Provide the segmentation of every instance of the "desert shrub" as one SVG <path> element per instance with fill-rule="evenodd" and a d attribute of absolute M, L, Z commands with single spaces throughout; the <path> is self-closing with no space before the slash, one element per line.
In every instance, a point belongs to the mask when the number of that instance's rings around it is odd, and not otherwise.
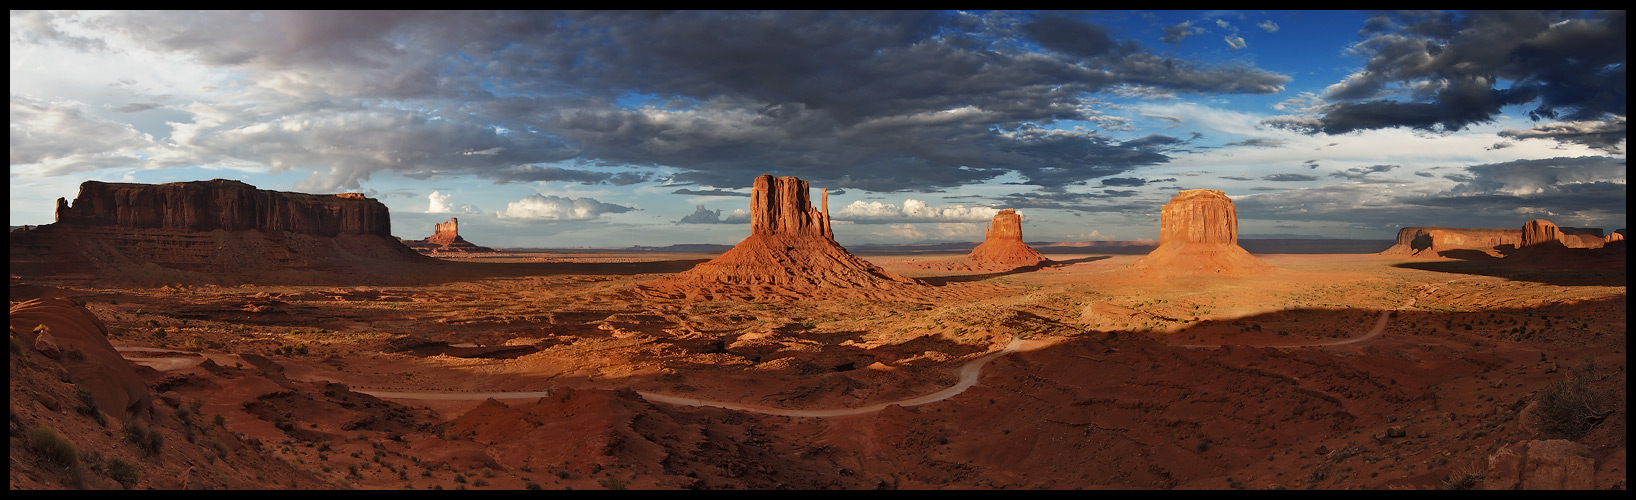
<path fill-rule="evenodd" d="M 220 414 L 215 414 L 213 420 L 216 426 L 219 427 L 225 428 L 225 418 Z"/>
<path fill-rule="evenodd" d="M 1442 490 L 1471 490 L 1476 488 L 1481 482 L 1485 476 L 1467 470 L 1453 474 L 1445 478 L 1441 483 L 1437 485 L 1437 489 Z"/>
<path fill-rule="evenodd" d="M 598 483 L 605 488 L 609 490 L 625 490 L 626 488 L 624 481 L 613 477 L 606 477 L 608 478 L 599 479 Z"/>
<path fill-rule="evenodd" d="M 533 482 L 529 482 L 524 486 L 528 490 L 541 490 L 542 488 L 540 484 Z"/>
<path fill-rule="evenodd" d="M 1542 390 L 1534 414 L 1539 419 L 1542 431 L 1567 439 L 1576 439 L 1588 432 L 1603 420 L 1614 412 L 1609 395 L 1592 387 L 1592 383 L 1598 378 L 1598 369 L 1593 359 L 1576 367 L 1567 374 L 1566 378 L 1553 383 Z"/>
<path fill-rule="evenodd" d="M 107 465 L 107 470 L 108 476 L 116 481 L 127 489 L 131 488 L 138 480 L 138 474 L 134 465 L 118 458 L 111 458 Z"/>
<path fill-rule="evenodd" d="M 143 421 L 132 419 L 125 422 L 123 430 L 128 441 L 136 445 L 143 453 L 145 458 L 156 455 L 162 447 L 163 439 L 158 430 L 149 428 Z"/>
<path fill-rule="evenodd" d="M 225 444 L 218 438 L 213 438 L 210 443 L 210 446 L 216 451 L 217 455 L 225 458 L 229 452 Z"/>
<path fill-rule="evenodd" d="M 84 388 L 77 388 L 77 396 L 81 403 L 80 411 L 92 417 L 99 425 L 106 426 L 107 424 L 106 419 L 99 408 L 92 393 Z"/>
<path fill-rule="evenodd" d="M 73 443 L 58 434 L 53 428 L 43 425 L 37 425 L 29 429 L 27 435 L 29 448 L 54 465 L 64 468 L 72 468 L 78 465 L 78 452 Z"/>

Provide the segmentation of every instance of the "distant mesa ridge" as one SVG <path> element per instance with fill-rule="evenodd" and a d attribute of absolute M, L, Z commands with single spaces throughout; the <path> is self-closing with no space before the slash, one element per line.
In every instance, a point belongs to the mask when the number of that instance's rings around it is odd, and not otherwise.
<path fill-rule="evenodd" d="M 62 197 L 57 200 L 56 221 L 64 225 L 113 226 L 137 229 L 169 229 L 191 231 L 280 231 L 329 237 L 345 234 L 391 236 L 390 215 L 385 205 L 360 193 L 347 193 L 324 195 L 263 190 L 239 181 L 216 179 L 212 180 L 157 184 L 84 182 L 72 206 Z"/>
<path fill-rule="evenodd" d="M 1274 269 L 1239 246 L 1237 240 L 1238 228 L 1235 206 L 1222 190 L 1192 189 L 1181 191 L 1161 208 L 1160 245 L 1135 263 L 1131 267 L 1163 275 L 1212 274 L 1247 274 Z"/>
<path fill-rule="evenodd" d="M 358 193 L 314 194 L 262 190 L 240 181 L 219 179 L 159 184 L 84 182 L 74 202 L 58 199 L 55 223 L 10 233 L 11 264 L 15 274 L 94 276 L 98 279 L 134 283 L 332 283 L 367 281 L 403 274 L 397 264 L 431 262 L 391 236 L 390 213 L 384 204 Z"/>
<path fill-rule="evenodd" d="M 1456 257 L 1484 255 L 1494 258 L 1501 258 L 1521 248 L 1546 244 L 1557 244 L 1563 247 L 1592 249 L 1604 246 L 1611 238 L 1604 236 L 1603 228 L 1569 228 L 1559 227 L 1547 220 L 1539 219 L 1524 223 L 1521 229 L 1481 228 L 1420 227 L 1406 227 L 1399 229 L 1395 245 L 1379 253 L 1385 255 L 1427 257 Z"/>

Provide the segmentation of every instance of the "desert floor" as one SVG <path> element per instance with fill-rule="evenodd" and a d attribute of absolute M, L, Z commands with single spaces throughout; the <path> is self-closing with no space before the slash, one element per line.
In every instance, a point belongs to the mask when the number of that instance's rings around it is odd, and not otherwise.
<path fill-rule="evenodd" d="M 1154 278 L 1126 269 L 1139 255 L 1052 254 L 1054 264 L 1020 272 L 969 274 L 927 271 L 915 263 L 955 255 L 866 255 L 888 271 L 926 280 L 925 291 L 890 300 L 686 301 L 646 292 L 641 283 L 690 267 L 712 255 L 533 252 L 450 259 L 395 286 L 192 286 L 107 288 L 88 281 L 13 280 L 12 296 L 65 295 L 82 301 L 110 327 L 110 340 L 172 406 L 193 400 L 199 415 L 222 415 L 223 428 L 253 445 L 237 452 L 270 455 L 309 475 L 268 479 L 248 470 L 200 467 L 212 487 L 455 488 L 1206 488 L 1434 488 L 1483 476 L 1489 456 L 1507 444 L 1551 437 L 1527 411 L 1543 389 L 1577 371 L 1588 373 L 1619 410 L 1578 441 L 1591 448 L 1598 488 L 1625 486 L 1626 287 L 1624 269 L 1503 268 L 1487 262 L 1390 258 L 1376 255 L 1257 255 L 1278 270 L 1258 275 Z"/>

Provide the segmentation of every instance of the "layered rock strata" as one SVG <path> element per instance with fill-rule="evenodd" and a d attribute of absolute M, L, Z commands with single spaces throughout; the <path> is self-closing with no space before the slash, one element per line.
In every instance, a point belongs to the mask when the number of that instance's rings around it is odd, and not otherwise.
<path fill-rule="evenodd" d="M 434 227 L 434 235 L 421 240 L 405 240 L 404 243 L 418 252 L 429 255 L 435 255 L 443 253 L 465 254 L 470 253 L 494 253 L 494 249 L 476 245 L 462 238 L 458 231 L 458 219 L 452 217 L 447 223 L 436 223 Z"/>
<path fill-rule="evenodd" d="M 184 283 L 340 283 L 356 278 L 396 274 L 397 270 L 382 269 L 381 265 L 429 261 L 391 236 L 389 211 L 384 204 L 357 193 L 326 195 L 261 190 L 240 181 L 220 180 L 155 184 L 85 182 L 73 203 L 59 198 L 55 223 L 10 233 L 11 263 L 15 274 L 39 276 L 91 276 L 101 280 L 141 284 Z"/>
<path fill-rule="evenodd" d="M 1523 235 L 1520 229 L 1480 228 L 1420 227 L 1405 227 L 1400 229 L 1393 246 L 1381 252 L 1382 255 L 1428 257 L 1460 257 L 1474 252 L 1497 258 L 1522 245 Z"/>
<path fill-rule="evenodd" d="M 9 311 L 9 328 L 14 339 L 32 346 L 43 354 L 60 362 L 69 381 L 90 393 L 97 409 L 123 421 L 132 418 L 147 420 L 153 407 L 151 393 L 143 380 L 107 339 L 108 330 L 105 324 L 84 306 L 66 297 L 33 299 L 12 305 Z"/>
<path fill-rule="evenodd" d="M 854 293 L 860 290 L 882 290 L 921 285 L 918 281 L 893 274 L 849 253 L 834 240 L 827 207 L 827 188 L 823 193 L 822 208 L 811 206 L 808 182 L 794 177 L 777 177 L 764 174 L 755 178 L 751 199 L 751 234 L 728 251 L 687 271 L 646 283 L 643 288 L 662 294 L 707 298 L 802 298 L 831 291 Z"/>
<path fill-rule="evenodd" d="M 1607 241 L 1601 228 L 1566 228 L 1560 227 L 1548 220 L 1536 219 L 1524 223 L 1522 230 L 1522 241 L 1520 246 L 1527 247 L 1538 245 L 1559 244 L 1568 248 L 1601 248 Z"/>
<path fill-rule="evenodd" d="M 1237 244 L 1237 225 L 1236 210 L 1230 198 L 1220 190 L 1194 189 L 1181 191 L 1161 208 L 1160 246 L 1133 264 L 1134 268 L 1162 274 L 1246 274 L 1274 269 L 1252 255 Z"/>

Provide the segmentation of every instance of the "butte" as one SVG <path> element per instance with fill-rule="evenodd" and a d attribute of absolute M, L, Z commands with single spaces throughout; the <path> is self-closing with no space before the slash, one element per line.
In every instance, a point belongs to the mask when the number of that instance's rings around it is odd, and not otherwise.
<path fill-rule="evenodd" d="M 985 234 L 985 240 L 964 257 L 948 260 L 927 263 L 924 267 L 931 269 L 969 271 L 1004 272 L 1024 268 L 1041 266 L 1051 261 L 1022 241 L 1021 216 L 1013 209 L 1007 208 L 998 212 L 988 224 Z"/>
<path fill-rule="evenodd" d="M 447 254 L 492 253 L 497 252 L 494 249 L 476 245 L 462 238 L 458 231 L 458 219 L 453 217 L 446 223 L 436 223 L 434 227 L 434 235 L 421 240 L 403 240 L 404 244 L 422 254 L 430 255 Z"/>
<path fill-rule="evenodd" d="M 751 198 L 751 235 L 721 255 L 683 272 L 643 284 L 645 290 L 669 297 L 763 299 L 798 299 L 827 295 L 854 296 L 890 296 L 924 284 L 916 280 L 896 275 L 851 254 L 834 240 L 827 205 L 827 189 L 823 191 L 822 209 L 811 207 L 808 182 L 795 177 L 780 177 L 764 174 L 755 178 Z"/>
<path fill-rule="evenodd" d="M 1252 274 L 1275 269 L 1249 253 L 1237 244 L 1237 225 L 1236 210 L 1231 200 L 1220 190 L 1193 189 L 1183 190 L 1162 207 L 1160 246 L 1134 263 L 1132 267 L 1151 274 L 1164 275 Z"/>

